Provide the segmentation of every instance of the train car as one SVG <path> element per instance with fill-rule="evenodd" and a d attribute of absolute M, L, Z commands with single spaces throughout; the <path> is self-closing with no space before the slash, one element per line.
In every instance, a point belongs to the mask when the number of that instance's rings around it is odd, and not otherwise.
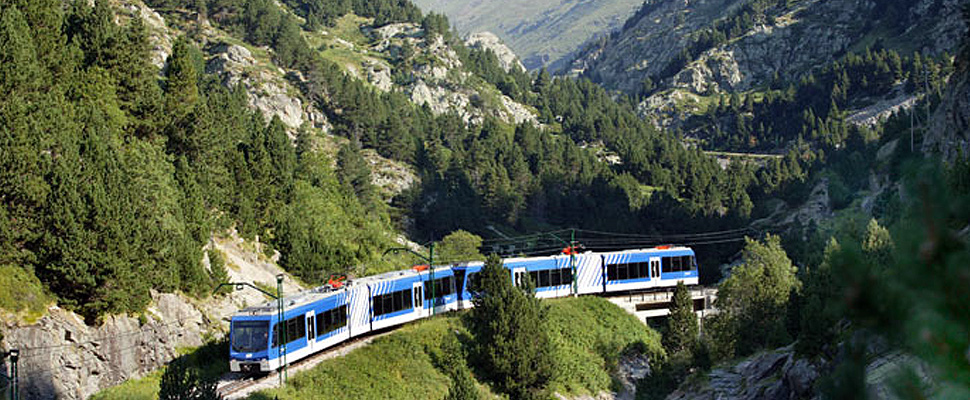
<path fill-rule="evenodd" d="M 277 304 L 273 301 L 241 310 L 231 318 L 230 333 L 230 370 L 236 372 L 269 372 L 279 367 L 283 361 L 281 349 L 285 347 L 286 362 L 293 362 L 321 350 L 332 346 L 349 338 L 350 332 L 347 326 L 348 308 L 346 290 L 323 286 L 284 299 L 283 324 L 278 323 Z M 287 343 L 282 343 L 284 332 Z"/>
<path fill-rule="evenodd" d="M 432 291 L 431 274 L 426 265 L 411 270 L 397 271 L 359 279 L 354 282 L 355 285 L 366 285 L 368 289 L 370 323 L 369 327 L 360 326 L 361 329 L 353 329 L 354 336 L 367 332 L 401 324 L 431 315 L 433 306 L 435 313 L 448 311 L 457 309 L 457 296 L 453 271 L 447 267 L 436 267 L 434 271 L 435 299 L 431 298 Z M 356 300 L 353 306 L 359 306 L 360 301 Z M 354 314 L 359 313 L 360 309 L 354 309 Z"/>
<path fill-rule="evenodd" d="M 674 286 L 678 280 L 688 285 L 696 285 L 698 281 L 698 275 L 693 250 L 685 247 L 659 246 L 654 248 L 622 251 L 618 252 L 602 253 L 603 292 L 616 292 L 649 289 L 653 288 Z"/>
<path fill-rule="evenodd" d="M 556 256 L 538 257 L 512 258 L 503 260 L 504 267 L 510 270 L 515 286 L 522 286 L 527 276 L 531 280 L 535 288 L 535 295 L 539 298 L 551 298 L 568 296 L 572 293 L 573 273 L 572 269 L 568 262 L 568 257 Z"/>

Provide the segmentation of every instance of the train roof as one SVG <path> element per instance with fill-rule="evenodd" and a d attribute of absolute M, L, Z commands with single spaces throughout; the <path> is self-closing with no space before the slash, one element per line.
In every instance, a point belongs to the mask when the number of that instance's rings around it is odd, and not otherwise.
<path fill-rule="evenodd" d="M 349 288 L 364 284 L 370 284 L 385 281 L 391 281 L 403 278 L 419 278 L 427 270 L 418 271 L 413 269 L 394 271 L 360 278 L 347 281 L 341 288 L 335 288 L 330 285 L 321 286 L 284 297 L 284 305 L 286 310 L 292 309 L 343 293 Z M 261 304 L 245 308 L 237 312 L 234 316 L 242 316 L 269 315 L 277 312 L 277 305 L 274 299 Z M 450 266 L 438 266 L 433 270 L 437 273 L 447 274 L 451 272 Z"/>
<path fill-rule="evenodd" d="M 616 251 L 608 252 L 600 252 L 603 254 L 613 254 L 649 252 L 655 252 L 678 251 L 693 251 L 690 247 L 675 245 L 663 245 L 650 248 L 633 249 Z"/>
<path fill-rule="evenodd" d="M 346 289 L 343 287 L 339 288 L 335 288 L 328 284 L 299 292 L 295 294 L 284 296 L 284 308 L 288 310 L 295 308 L 343 293 Z M 236 312 L 233 316 L 251 316 L 267 314 L 268 315 L 274 315 L 277 311 L 277 304 L 276 300 L 271 300 L 255 306 L 250 306 Z"/>

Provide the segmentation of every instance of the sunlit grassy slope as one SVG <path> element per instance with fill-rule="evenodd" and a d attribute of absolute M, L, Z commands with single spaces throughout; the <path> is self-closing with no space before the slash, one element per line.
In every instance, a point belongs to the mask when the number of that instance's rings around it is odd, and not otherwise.
<path fill-rule="evenodd" d="M 434 355 L 441 354 L 443 341 L 455 336 L 469 354 L 472 337 L 464 325 L 462 314 L 449 314 L 409 325 L 345 356 L 324 362 L 314 369 L 292 376 L 286 388 L 256 393 L 250 399 L 313 399 L 330 398 L 353 399 L 442 399 L 447 395 L 451 378 L 435 366 Z M 552 386 L 557 392 L 570 394 L 593 393 L 613 388 L 611 374 L 624 351 L 639 351 L 654 354 L 660 354 L 659 334 L 650 330 L 630 315 L 603 299 L 595 297 L 584 297 L 545 301 L 549 308 L 548 320 L 553 352 L 557 363 Z M 496 398 L 486 381 L 476 384 L 484 398 Z M 464 361 L 475 371 L 473 356 Z"/>

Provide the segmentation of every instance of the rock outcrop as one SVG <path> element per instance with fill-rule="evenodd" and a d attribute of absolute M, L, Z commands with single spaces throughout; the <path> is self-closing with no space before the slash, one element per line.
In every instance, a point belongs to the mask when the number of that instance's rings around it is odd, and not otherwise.
<path fill-rule="evenodd" d="M 949 78 L 948 88 L 941 103 L 936 110 L 929 123 L 922 147 L 924 153 L 934 153 L 939 154 L 946 160 L 952 160 L 962 153 L 964 157 L 970 156 L 970 33 L 968 39 L 955 63 L 955 73 Z"/>
<path fill-rule="evenodd" d="M 447 15 L 450 21 L 463 33 L 476 32 L 492 32 L 503 39 L 520 57 L 527 68 L 536 69 L 544 67 L 552 69 L 561 64 L 566 65 L 574 53 L 590 38 L 607 35 L 622 26 L 625 20 L 643 4 L 643 0 L 586 1 L 582 0 L 487 0 L 465 1 L 441 0 L 414 0 L 415 4 L 427 11 L 433 11 Z"/>
<path fill-rule="evenodd" d="M 203 332 L 209 331 L 209 325 L 213 322 L 180 295 L 153 293 L 153 303 L 143 319 L 125 316 L 109 316 L 100 327 L 87 326 L 76 314 L 54 307 L 35 324 L 27 326 L 8 325 L 4 327 L 4 347 L 21 349 L 20 376 L 23 397 L 31 399 L 84 399 L 103 388 L 117 384 L 129 378 L 141 376 L 158 368 L 177 356 L 179 348 L 198 346 L 203 343 Z"/>
<path fill-rule="evenodd" d="M 515 66 L 525 71 L 525 67 L 521 62 L 513 51 L 502 42 L 497 36 L 490 32 L 485 31 L 471 34 L 465 40 L 465 45 L 471 48 L 491 50 L 497 57 L 502 68 L 506 71 L 511 71 Z"/>
<path fill-rule="evenodd" d="M 756 354 L 735 364 L 716 368 L 707 373 L 707 379 L 690 379 L 668 396 L 666 400 L 706 400 L 710 399 L 733 400 L 765 400 L 820 399 L 818 384 L 821 378 L 830 372 L 836 363 L 822 358 L 807 359 L 794 354 L 793 345 L 785 347 Z M 883 343 L 869 345 L 865 375 L 865 380 L 870 400 L 897 399 L 892 388 L 895 379 L 905 366 L 910 368 L 925 382 L 933 384 L 927 366 L 913 356 L 889 348 Z"/>
<path fill-rule="evenodd" d="M 277 117 L 292 130 L 300 127 L 306 122 L 317 128 L 326 128 L 327 122 L 325 116 L 311 105 L 303 103 L 297 89 L 292 87 L 283 75 L 283 71 L 270 64 L 258 61 L 249 49 L 240 45 L 220 43 L 208 49 L 211 56 L 206 66 L 206 72 L 219 75 L 227 87 L 234 87 L 241 84 L 245 89 L 251 107 L 260 111 L 267 120 Z"/>
<path fill-rule="evenodd" d="M 526 122 L 538 125 L 537 117 L 529 108 L 498 92 L 494 88 L 477 86 L 470 72 L 464 71 L 462 62 L 456 51 L 449 46 L 441 35 L 426 37 L 424 30 L 415 23 L 395 23 L 376 29 L 364 30 L 374 42 L 371 50 L 389 55 L 394 59 L 403 54 L 403 48 L 407 46 L 416 51 L 410 62 L 414 62 L 409 71 L 406 79 L 394 87 L 389 67 L 377 62 L 365 62 L 366 75 L 356 73 L 383 91 L 402 90 L 415 105 L 426 106 L 435 114 L 454 112 L 466 123 L 481 124 L 487 116 L 493 116 L 510 123 L 521 123 Z M 487 41 L 477 43 L 483 47 Z"/>

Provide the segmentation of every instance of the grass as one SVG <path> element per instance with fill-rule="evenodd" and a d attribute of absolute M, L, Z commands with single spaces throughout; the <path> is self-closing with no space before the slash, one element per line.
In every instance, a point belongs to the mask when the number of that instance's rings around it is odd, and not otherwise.
<path fill-rule="evenodd" d="M 625 352 L 638 352 L 653 355 L 663 354 L 659 334 L 638 321 L 639 320 L 601 297 L 585 297 L 550 300 L 548 320 L 551 339 L 555 346 L 553 352 L 558 364 L 552 386 L 555 391 L 565 394 L 593 394 L 612 389 L 613 381 L 611 374 Z"/>
<path fill-rule="evenodd" d="M 325 361 L 313 369 L 292 375 L 286 387 L 259 392 L 249 397 L 254 400 L 335 398 L 348 399 L 442 399 L 448 394 L 450 377 L 435 366 L 434 355 L 441 354 L 443 341 L 455 339 L 469 352 L 472 336 L 463 322 L 463 314 L 450 314 L 408 325 L 344 356 Z M 583 297 L 545 301 L 549 308 L 548 323 L 556 366 L 551 388 L 564 395 L 594 393 L 614 388 L 612 373 L 624 352 L 640 352 L 648 354 L 662 354 L 659 335 L 619 308 L 599 297 Z M 476 384 L 483 398 L 498 398 L 485 381 Z"/>
<path fill-rule="evenodd" d="M 93 395 L 90 399 L 93 400 L 154 400 L 158 398 L 161 377 L 163 373 L 164 369 L 160 369 L 142 378 L 128 380 L 119 385 L 105 389 Z"/>
<path fill-rule="evenodd" d="M 448 377 L 433 365 L 431 353 L 440 350 L 442 340 L 449 335 L 454 335 L 466 341 L 469 335 L 462 325 L 458 315 L 450 315 L 424 321 L 404 327 L 390 335 L 379 338 L 369 345 L 356 350 L 346 356 L 326 361 L 311 370 L 292 375 L 285 388 L 269 390 L 252 395 L 250 399 L 312 399 L 336 398 L 347 399 L 442 399 L 447 393 L 450 382 Z"/>
<path fill-rule="evenodd" d="M 48 306 L 52 301 L 45 291 L 40 281 L 29 271 L 15 265 L 1 265 L 0 270 L 0 309 L 15 314 L 17 318 L 28 323 L 33 323 L 45 315 Z"/>

